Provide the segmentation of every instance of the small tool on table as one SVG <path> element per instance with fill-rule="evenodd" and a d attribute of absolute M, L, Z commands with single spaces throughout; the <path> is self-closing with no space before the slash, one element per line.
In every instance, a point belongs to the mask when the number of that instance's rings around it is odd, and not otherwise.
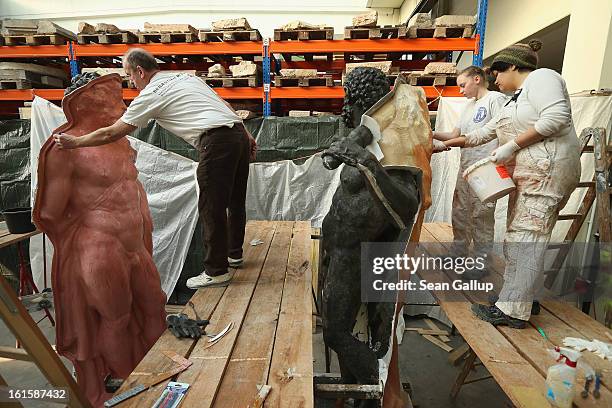
<path fill-rule="evenodd" d="M 192 361 L 184 358 L 173 351 L 163 351 L 162 353 L 177 363 L 179 365 L 169 371 L 160 374 L 150 373 L 142 374 L 149 376 L 150 380 L 140 382 L 130 389 L 120 394 L 113 397 L 105 402 L 103 406 L 107 408 L 115 406 L 122 402 L 135 396 L 157 384 L 168 379 L 185 370 L 192 365 Z"/>

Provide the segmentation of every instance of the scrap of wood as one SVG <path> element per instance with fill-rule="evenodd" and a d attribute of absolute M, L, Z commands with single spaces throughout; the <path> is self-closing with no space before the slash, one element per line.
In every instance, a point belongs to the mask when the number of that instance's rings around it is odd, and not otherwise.
<path fill-rule="evenodd" d="M 423 337 L 437 346 L 444 350 L 448 352 L 450 352 L 454 349 L 436 338 L 430 335 L 423 335 Z"/>
<path fill-rule="evenodd" d="M 383 392 L 381 384 L 374 385 L 356 384 L 315 384 L 315 394 L 321 398 L 328 399 L 339 399 L 352 398 L 362 400 L 381 400 Z"/>
<path fill-rule="evenodd" d="M 250 408 L 259 408 L 263 407 L 265 400 L 269 393 L 271 389 L 271 386 L 267 385 L 258 385 L 258 393 L 253 403 L 248 406 Z"/>
<path fill-rule="evenodd" d="M 419 328 L 405 328 L 405 331 L 415 331 L 419 334 L 423 335 L 444 336 L 445 336 L 449 335 L 448 331 L 443 330 L 439 330 Z"/>
<path fill-rule="evenodd" d="M 174 305 L 166 304 L 165 306 L 165 310 L 168 314 L 169 313 L 173 314 L 182 312 L 184 308 L 184 305 Z"/>
<path fill-rule="evenodd" d="M 208 340 L 208 344 L 203 349 L 207 349 L 213 346 L 219 342 L 223 338 L 232 330 L 234 326 L 233 322 L 230 322 L 223 331 Z"/>
<path fill-rule="evenodd" d="M 454 349 L 449 355 L 448 360 L 451 365 L 456 366 L 460 363 L 470 350 L 469 344 L 465 343 L 464 344 Z"/>
<path fill-rule="evenodd" d="M 440 330 L 440 329 L 433 321 L 428 318 L 427 318 L 423 320 L 425 321 L 425 322 L 431 329 L 436 330 Z M 446 336 L 441 336 L 441 340 L 445 342 L 447 342 L 451 340 Z"/>

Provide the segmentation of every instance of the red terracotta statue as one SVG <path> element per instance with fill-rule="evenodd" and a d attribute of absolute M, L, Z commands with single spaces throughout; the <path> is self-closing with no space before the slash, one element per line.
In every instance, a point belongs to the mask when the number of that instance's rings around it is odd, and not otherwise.
<path fill-rule="evenodd" d="M 135 166 L 136 153 L 125 138 L 107 145 L 62 151 L 50 137 L 41 149 L 38 170 L 39 182 L 33 215 L 36 225 L 49 236 L 54 246 L 52 278 L 57 320 L 56 333 L 57 351 L 74 363 L 78 383 L 94 406 L 100 406 L 112 395 L 105 393 L 103 379 L 108 373 L 114 378 L 126 378 L 149 350 L 165 329 L 165 295 L 161 289 L 158 271 L 152 259 L 152 222 L 145 192 L 137 178 L 138 172 Z M 126 109 L 122 99 L 121 78 L 115 74 L 96 79 L 65 97 L 62 106 L 68 122 L 54 131 L 79 136 L 115 122 Z"/>

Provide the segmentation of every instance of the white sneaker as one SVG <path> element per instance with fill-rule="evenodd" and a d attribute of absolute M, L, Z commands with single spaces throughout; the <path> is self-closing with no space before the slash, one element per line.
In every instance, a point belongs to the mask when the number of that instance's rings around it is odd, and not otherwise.
<path fill-rule="evenodd" d="M 229 257 L 227 258 L 228 260 L 229 266 L 235 268 L 242 265 L 243 263 L 243 258 L 233 258 Z"/>
<path fill-rule="evenodd" d="M 186 284 L 188 288 L 193 289 L 214 286 L 223 286 L 227 285 L 231 281 L 232 277 L 231 273 L 227 273 L 222 275 L 216 276 L 208 276 L 205 271 L 199 275 L 188 279 Z"/>

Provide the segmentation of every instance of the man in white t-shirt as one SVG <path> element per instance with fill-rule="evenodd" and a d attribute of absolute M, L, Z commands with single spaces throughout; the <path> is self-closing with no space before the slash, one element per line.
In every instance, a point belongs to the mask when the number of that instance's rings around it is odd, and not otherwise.
<path fill-rule="evenodd" d="M 495 202 L 483 204 L 471 189 L 462 175 L 467 168 L 478 160 L 488 157 L 498 145 L 497 139 L 483 145 L 467 149 L 461 149 L 460 166 L 453 200 L 452 217 L 452 224 L 456 251 L 463 256 L 472 243 L 476 251 L 487 251 L 494 238 L 494 222 Z M 486 124 L 497 114 L 506 102 L 506 96 L 496 91 L 488 91 L 487 87 L 486 74 L 480 67 L 471 66 L 461 71 L 457 79 L 457 83 L 463 95 L 470 99 L 461 115 L 458 125 L 450 132 L 434 132 L 434 144 L 440 144 L 439 140 L 447 140 L 465 134 Z M 435 150 L 446 150 L 444 146 Z M 466 278 L 473 278 L 478 276 L 466 276 Z"/>
<path fill-rule="evenodd" d="M 79 137 L 64 134 L 54 135 L 57 145 L 65 149 L 101 145 L 114 142 L 154 119 L 164 128 L 185 140 L 199 151 L 199 160 L 197 175 L 200 192 L 198 207 L 202 226 L 205 251 L 204 270 L 201 274 L 188 280 L 187 286 L 193 289 L 201 287 L 225 284 L 232 278 L 227 266 L 236 267 L 242 264 L 242 249 L 246 219 L 245 202 L 250 160 L 254 159 L 256 143 L 232 108 L 198 77 L 184 73 L 165 73 L 160 70 L 155 58 L 144 50 L 132 47 L 123 57 L 123 67 L 140 93 L 132 102 L 121 118 L 112 125 Z"/>

